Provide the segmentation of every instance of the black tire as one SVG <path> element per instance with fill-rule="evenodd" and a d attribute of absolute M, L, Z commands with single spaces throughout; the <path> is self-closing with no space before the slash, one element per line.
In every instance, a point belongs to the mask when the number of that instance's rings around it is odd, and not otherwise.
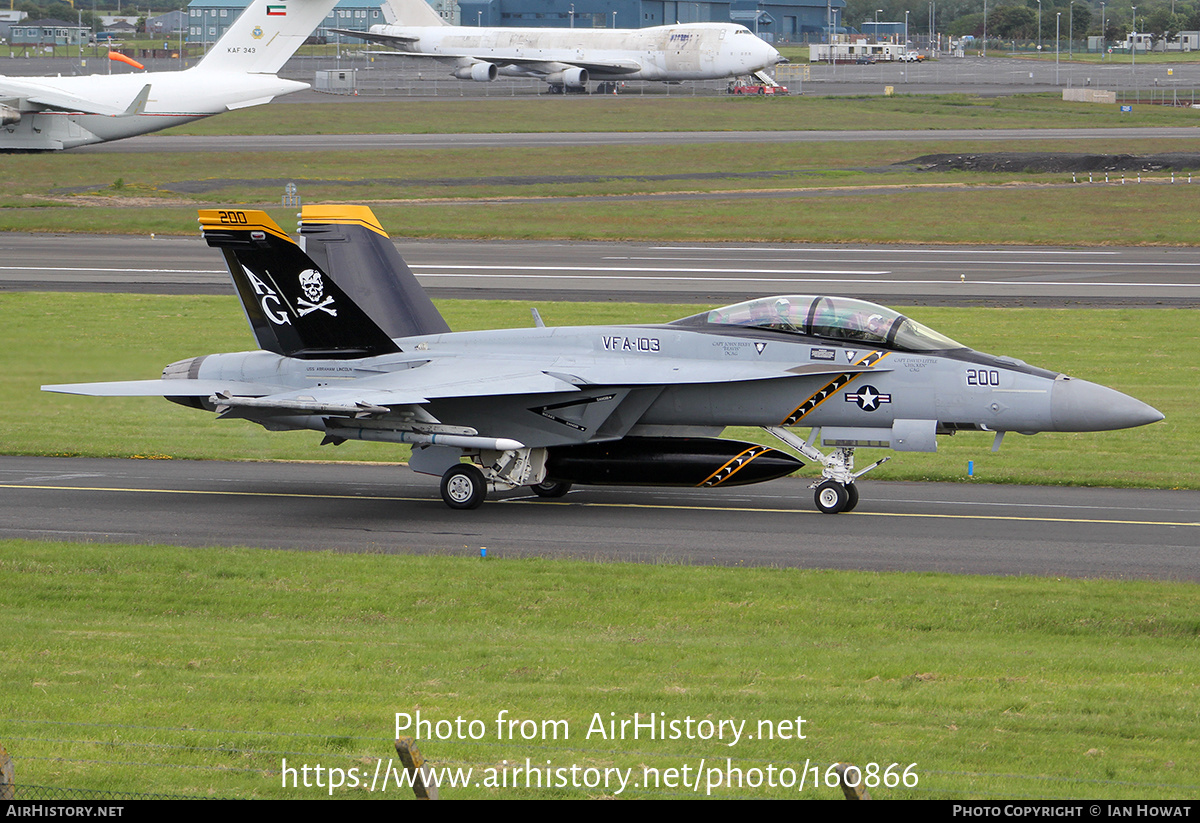
<path fill-rule="evenodd" d="M 817 487 L 814 497 L 816 506 L 822 513 L 831 514 L 836 514 L 844 510 L 847 504 L 849 496 L 846 486 L 828 479 Z"/>
<path fill-rule="evenodd" d="M 561 481 L 546 480 L 541 483 L 534 485 L 530 487 L 534 494 L 540 497 L 549 498 L 556 498 L 564 496 L 572 489 L 572 483 Z"/>
<path fill-rule="evenodd" d="M 850 483 L 845 486 L 848 494 L 847 502 L 841 513 L 847 513 L 853 511 L 856 507 L 859 501 L 859 492 L 855 483 Z"/>
<path fill-rule="evenodd" d="M 487 495 L 487 484 L 482 473 L 476 466 L 469 464 L 459 464 L 446 471 L 441 480 L 441 495 L 446 505 L 453 509 L 475 509 L 481 505 Z"/>

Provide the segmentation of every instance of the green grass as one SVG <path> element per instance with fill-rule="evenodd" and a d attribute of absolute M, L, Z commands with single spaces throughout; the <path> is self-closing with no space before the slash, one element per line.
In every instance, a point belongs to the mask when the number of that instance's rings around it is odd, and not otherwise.
<path fill-rule="evenodd" d="M 1188 584 L 584 563 L 565 561 L 357 555 L 4 541 L 0 545 L 0 613 L 6 685 L 0 696 L 0 737 L 16 761 L 19 783 L 111 791 L 250 798 L 327 796 L 322 788 L 281 789 L 280 762 L 375 772 L 376 759 L 391 757 L 397 712 L 436 721 L 480 720 L 486 730 L 480 741 L 422 738 L 421 750 L 436 765 L 485 769 L 532 760 L 535 766 L 620 768 L 724 766 L 824 771 L 834 762 L 915 764 L 916 788 L 872 789 L 875 798 L 1192 798 L 1200 788 L 1196 670 L 1200 586 Z M 585 736 L 594 719 L 630 719 L 635 712 L 660 718 L 774 723 L 803 717 L 804 740 L 606 740 Z M 502 709 L 517 720 L 567 721 L 570 739 L 497 740 L 495 720 Z M 604 790 L 470 789 L 442 791 L 446 798 L 598 797 Z M 766 788 L 718 789 L 717 797 L 841 797 L 837 788 L 810 788 L 803 791 Z M 625 797 L 689 797 L 691 791 L 629 789 Z M 367 797 L 363 789 L 342 788 L 334 797 Z"/>
<path fill-rule="evenodd" d="M 487 238 L 1033 244 L 1191 244 L 1198 232 L 1185 174 L 1172 187 L 1163 173 L 1143 184 L 1117 184 L 1072 185 L 1071 174 L 922 172 L 901 163 L 925 154 L 1000 151 L 1012 146 L 978 142 L 750 144 L 731 152 L 728 146 L 700 145 L 555 149 L 556 167 L 547 169 L 544 151 L 531 149 L 310 152 L 144 155 L 71 154 L 0 157 L 0 179 L 7 181 L 0 203 L 0 231 L 189 234 L 195 231 L 195 209 L 236 204 L 268 208 L 287 226 L 295 210 L 277 207 L 285 180 L 297 183 L 305 202 L 369 202 L 393 236 Z M 1181 149 L 1179 141 L 1114 138 L 1094 141 L 1024 141 L 1019 150 L 1106 153 L 1153 153 Z M 688 197 L 695 192 L 717 194 L 704 200 Z M 631 200 L 627 195 L 663 195 Z"/>
<path fill-rule="evenodd" d="M 54 455 L 236 459 L 320 459 L 392 461 L 407 459 L 405 448 L 354 441 L 335 447 L 318 448 L 320 436 L 310 432 L 272 433 L 243 421 L 215 421 L 212 416 L 153 398 L 94 398 L 40 393 L 41 384 L 156 378 L 167 363 L 201 354 L 254 347 L 235 297 L 9 293 L 0 295 L 0 311 L 8 320 L 0 331 L 0 349 L 18 354 L 9 358 L 0 395 L 0 442 L 6 453 Z M 908 310 L 915 318 L 977 349 L 1015 357 L 1122 390 L 1164 411 L 1164 423 L 1112 433 L 1009 436 L 998 454 L 990 452 L 991 435 L 970 432 L 940 439 L 938 454 L 904 453 L 872 473 L 872 479 L 962 480 L 968 459 L 975 461 L 975 477 L 991 481 L 1200 489 L 1200 477 L 1180 467 L 1200 464 L 1200 423 L 1190 399 L 1200 381 L 1200 366 L 1176 353 L 1200 349 L 1200 334 L 1191 311 L 1162 309 L 1092 310 L 921 308 Z M 538 302 L 547 324 L 556 325 L 663 322 L 693 313 L 701 307 Z M 529 305 L 518 301 L 438 301 L 452 329 L 529 327 Z M 767 442 L 763 432 L 735 430 L 731 434 Z M 1171 455 L 1170 459 L 1147 460 L 1147 455 Z M 1076 333 L 1081 326 L 1089 330 L 1086 341 Z"/>
<path fill-rule="evenodd" d="M 353 103 L 284 103 L 245 109 L 174 128 L 161 134 L 162 140 L 178 134 L 436 134 L 440 133 L 749 131 L 875 129 L 931 130 L 967 128 L 1116 128 L 1196 125 L 1196 112 L 1148 105 L 1123 114 L 1116 105 L 1066 103 L 1054 95 L 1017 95 L 997 98 L 968 95 L 899 95 L 890 97 L 876 96 L 826 98 L 806 95 L 767 99 L 731 97 L 671 99 L 609 96 L 447 100 L 375 101 L 357 100 Z"/>

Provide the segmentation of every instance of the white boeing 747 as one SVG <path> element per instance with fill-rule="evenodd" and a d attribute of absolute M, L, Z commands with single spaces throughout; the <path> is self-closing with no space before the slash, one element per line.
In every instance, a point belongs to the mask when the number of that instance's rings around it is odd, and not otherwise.
<path fill-rule="evenodd" d="M 450 26 L 423 0 L 390 0 L 389 5 L 395 19 L 392 24 L 372 26 L 368 32 L 332 29 L 341 34 L 397 48 L 395 54 L 436 59 L 451 64 L 455 78 L 489 82 L 500 75 L 544 78 L 555 91 L 586 88 L 589 80 L 608 81 L 639 80 L 662 81 L 707 80 L 754 74 L 768 84 L 775 84 L 763 71 L 787 60 L 772 47 L 741 25 L 717 23 L 680 24 L 639 29 L 551 28 L 497 28 Z"/>
<path fill-rule="evenodd" d="M 305 83 L 279 78 L 276 74 L 332 9 L 338 0 L 254 0 L 199 63 L 188 70 L 112 75 L 37 77 L 0 76 L 0 151 L 58 150 L 145 134 L 228 111 L 267 103 L 278 96 L 309 88 Z"/>

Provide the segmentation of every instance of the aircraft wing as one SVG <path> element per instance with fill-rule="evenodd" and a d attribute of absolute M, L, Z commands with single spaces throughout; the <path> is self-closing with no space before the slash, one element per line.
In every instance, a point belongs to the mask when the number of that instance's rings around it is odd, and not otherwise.
<path fill-rule="evenodd" d="M 486 358 L 468 361 L 464 358 L 448 357 L 406 369 L 358 379 L 347 385 L 322 389 L 320 394 L 380 405 L 417 404 L 435 399 L 458 398 L 477 398 L 578 391 L 581 387 L 652 386 L 717 383 L 885 371 L 890 369 L 876 367 L 847 365 L 808 365 L 787 369 L 768 364 L 708 363 L 670 359 L 630 358 L 618 360 L 561 358 L 537 362 Z M 305 389 L 296 394 L 310 396 L 315 392 Z"/>
<path fill-rule="evenodd" d="M 318 390 L 304 389 L 289 394 L 298 397 L 316 397 L 344 402 L 362 402 L 380 406 L 423 404 L 433 399 L 454 398 L 483 398 L 501 396 L 578 391 L 577 387 L 557 376 L 521 362 L 480 360 L 469 362 L 456 358 L 449 358 L 353 381 L 343 386 L 332 386 Z"/>
<path fill-rule="evenodd" d="M 440 398 L 463 398 L 578 391 L 576 387 L 560 378 L 523 365 L 479 361 L 471 363 L 450 359 L 442 362 L 429 362 L 373 376 L 346 381 L 343 385 L 293 389 L 239 381 L 189 378 L 46 385 L 41 387 L 44 391 L 92 396 L 125 397 L 215 397 L 257 398 L 263 401 L 253 405 L 282 410 L 313 411 L 313 404 L 351 408 L 360 403 L 387 411 L 384 407 L 421 404 Z"/>
<path fill-rule="evenodd" d="M 118 116 L 138 113 L 144 107 L 150 91 L 150 84 L 146 85 L 135 95 L 127 101 L 108 102 L 82 97 L 65 89 L 40 83 L 24 81 L 18 78 L 5 77 L 0 79 L 0 99 L 21 100 L 44 109 L 110 116 Z"/>
<path fill-rule="evenodd" d="M 548 73 L 560 69 L 564 66 L 571 66 L 586 69 L 591 73 L 608 75 L 617 74 L 632 74 L 641 70 L 643 66 L 635 61 L 627 60 L 600 61 L 592 60 L 549 61 L 530 58 L 507 58 L 502 61 L 498 60 L 492 62 L 502 63 L 506 62 L 511 64 L 536 70 L 539 64 L 551 67 L 544 70 Z"/>
<path fill-rule="evenodd" d="M 40 387 L 43 391 L 90 396 L 119 397 L 206 397 L 225 391 L 245 396 L 263 396 L 278 390 L 258 384 L 224 380 L 178 379 L 157 379 L 159 380 L 125 381 L 47 385 Z"/>
<path fill-rule="evenodd" d="M 498 66 L 516 66 L 535 72 L 549 73 L 568 67 L 584 68 L 593 73 L 616 74 L 632 74 L 641 70 L 641 65 L 634 61 L 610 61 L 606 62 L 589 60 L 550 61 L 543 57 L 538 58 L 530 57 L 504 56 L 483 53 L 477 54 L 464 52 L 459 54 L 418 52 L 401 50 L 394 52 L 374 52 L 391 56 L 421 57 L 446 61 L 472 60 L 480 62 L 493 63 Z"/>

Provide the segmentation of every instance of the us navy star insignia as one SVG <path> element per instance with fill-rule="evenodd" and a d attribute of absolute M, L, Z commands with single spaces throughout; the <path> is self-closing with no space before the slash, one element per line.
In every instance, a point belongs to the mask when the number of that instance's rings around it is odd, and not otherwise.
<path fill-rule="evenodd" d="M 865 411 L 875 411 L 882 404 L 891 402 L 891 395 L 878 392 L 873 386 L 865 385 L 857 392 L 846 392 L 845 397 L 846 402 L 856 402 L 859 408 Z"/>

